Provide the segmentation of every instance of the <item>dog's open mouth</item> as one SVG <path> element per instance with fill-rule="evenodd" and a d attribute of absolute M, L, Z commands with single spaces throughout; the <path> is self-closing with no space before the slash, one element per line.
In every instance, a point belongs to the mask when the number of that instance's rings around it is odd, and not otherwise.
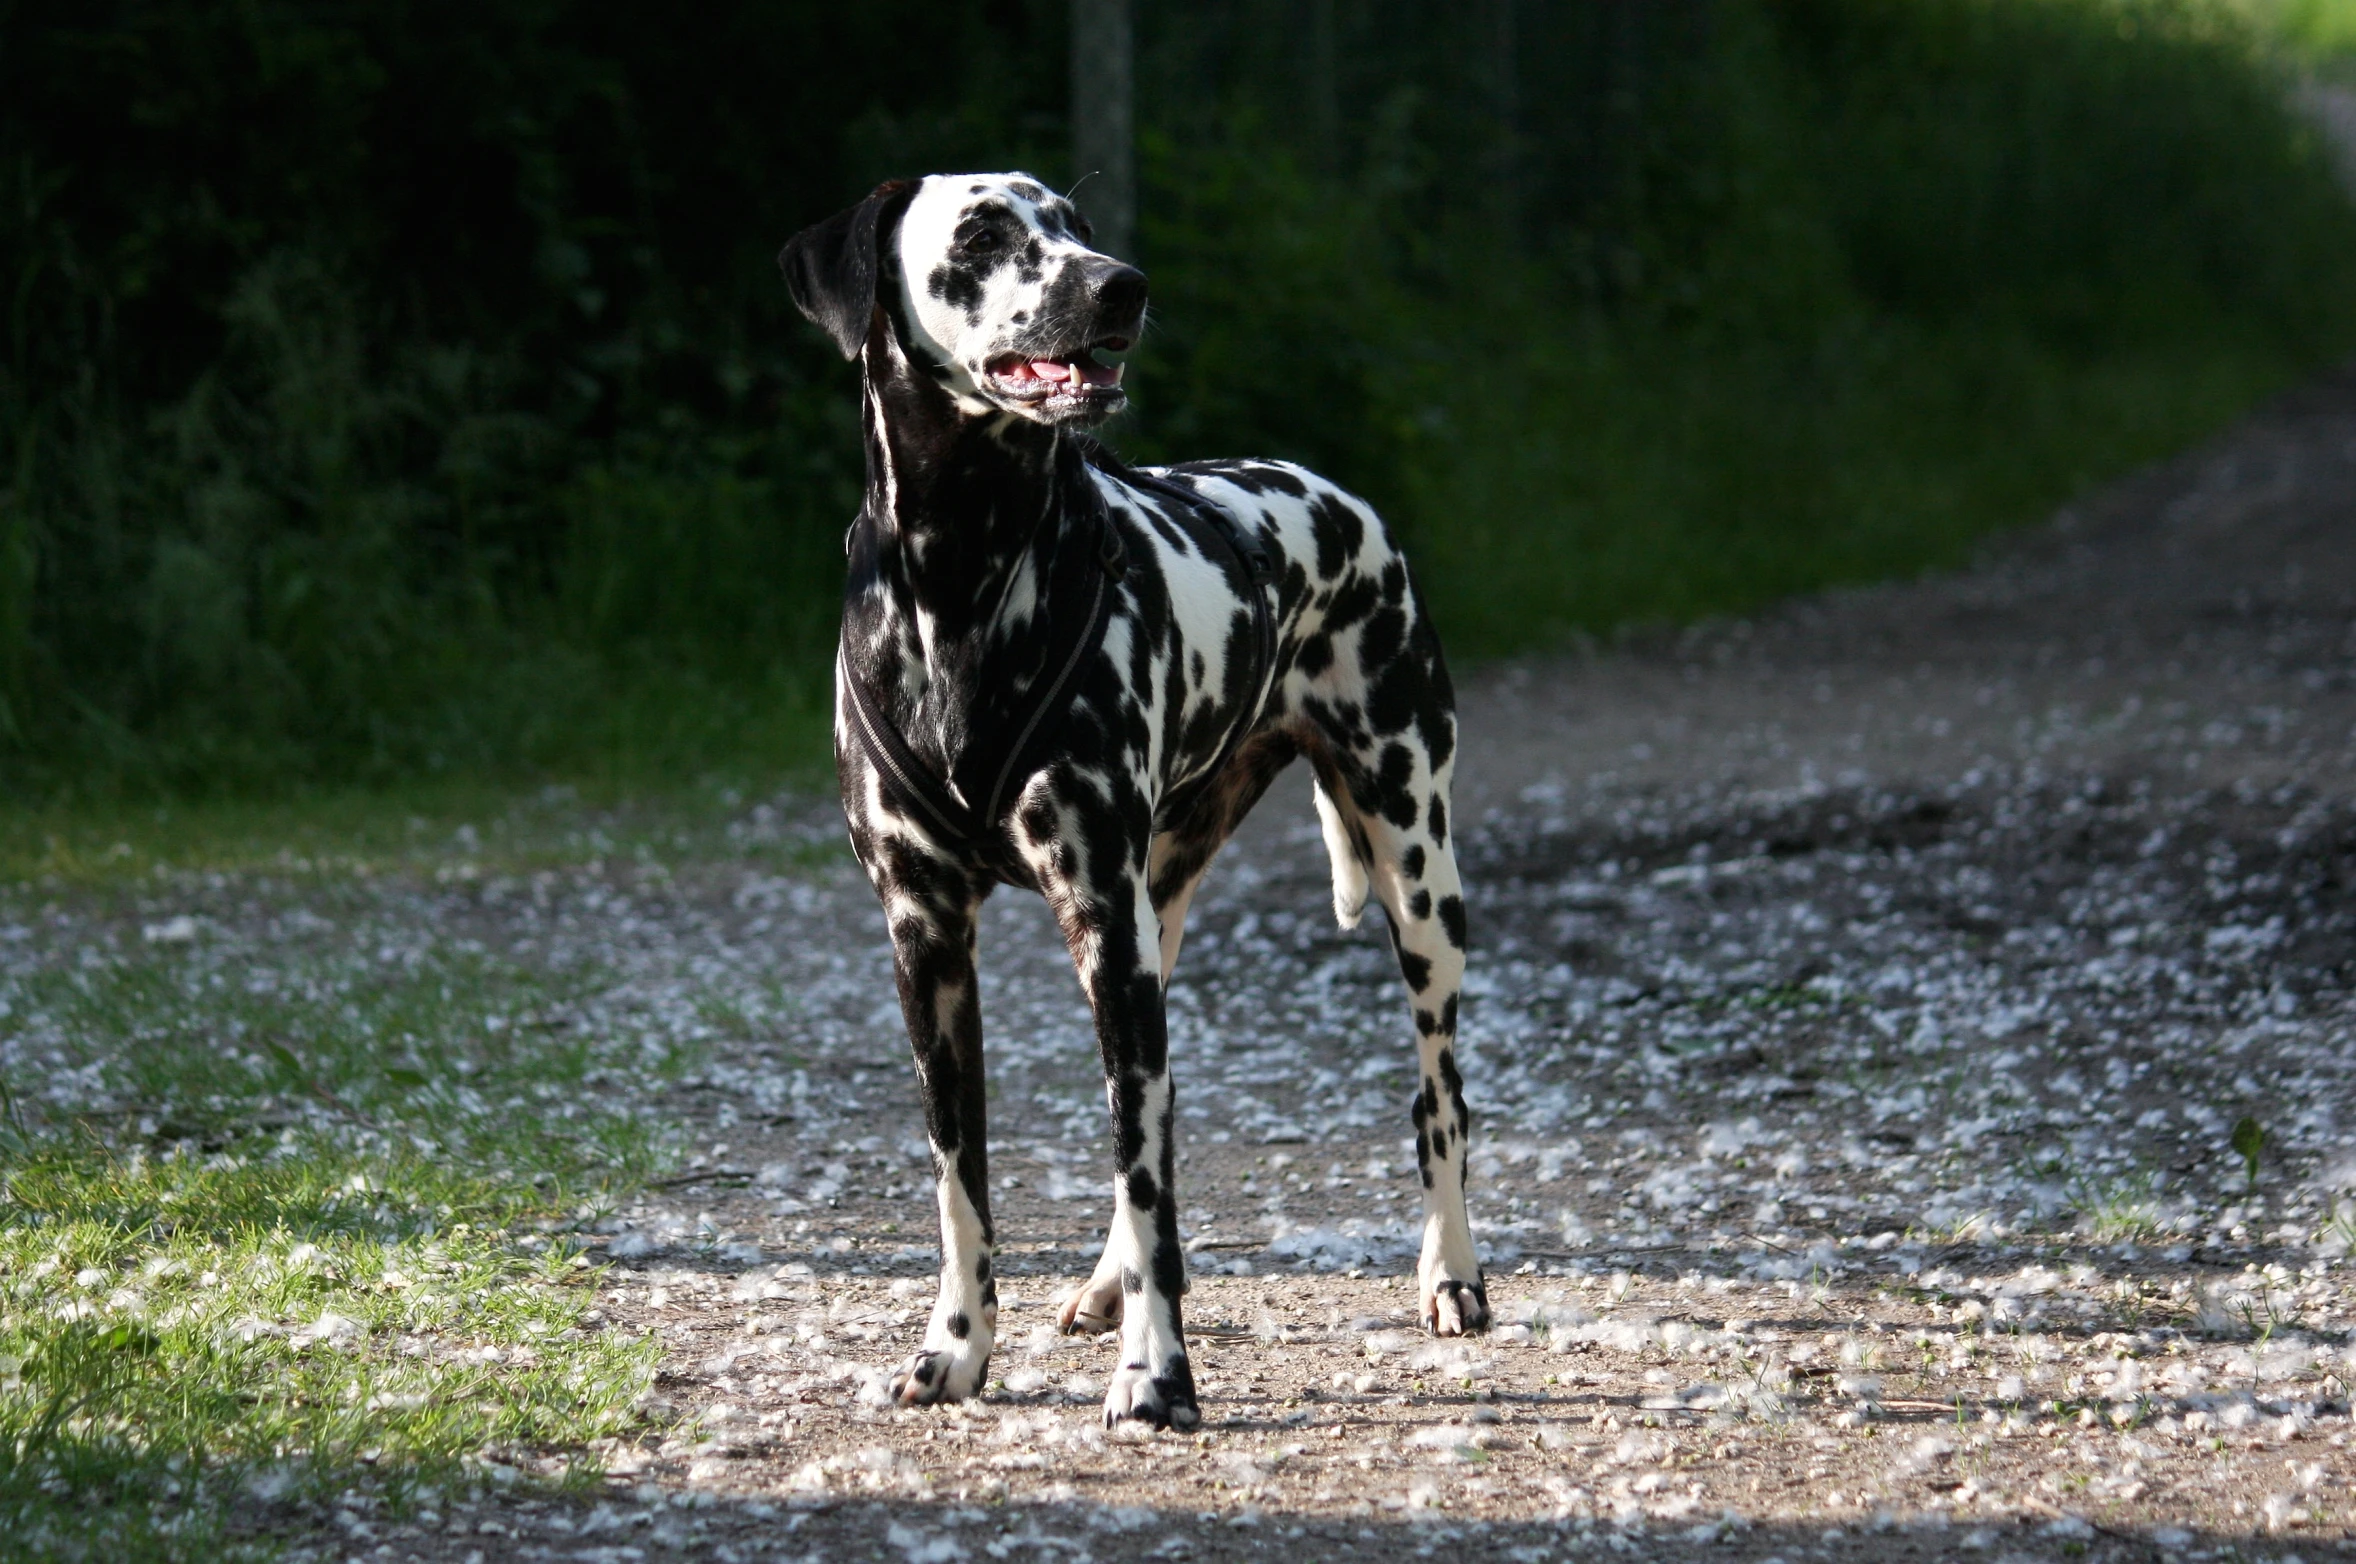
<path fill-rule="evenodd" d="M 1119 353 L 1130 347 L 1129 339 L 1111 335 L 1075 352 L 1054 357 L 1026 357 L 1013 354 L 988 365 L 988 374 L 1000 393 L 1027 402 L 1066 400 L 1076 403 L 1120 397 L 1124 364 L 1101 362 L 1098 352 Z"/>

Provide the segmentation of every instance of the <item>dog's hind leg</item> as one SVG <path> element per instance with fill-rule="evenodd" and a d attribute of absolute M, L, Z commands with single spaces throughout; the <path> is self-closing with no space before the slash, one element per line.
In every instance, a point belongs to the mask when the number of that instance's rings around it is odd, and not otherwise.
<path fill-rule="evenodd" d="M 998 1297 L 993 1272 L 994 1233 L 988 1204 L 985 1084 L 976 970 L 977 896 L 961 885 L 940 885 L 927 894 L 906 887 L 885 891 L 899 994 L 913 1049 L 934 1169 L 941 1238 L 940 1288 L 922 1346 L 890 1382 L 891 1397 L 902 1406 L 960 1400 L 976 1393 L 982 1385 L 994 1341 Z"/>
<path fill-rule="evenodd" d="M 1408 988 L 1418 1043 L 1419 1085 L 1412 1111 L 1424 1198 L 1424 1229 L 1418 1273 L 1422 1318 L 1435 1335 L 1459 1335 L 1484 1329 L 1490 1321 L 1485 1286 L 1469 1226 L 1465 1190 L 1470 1121 L 1454 1051 L 1464 964 L 1465 912 L 1454 854 L 1445 837 L 1421 825 L 1402 830 L 1383 823 L 1372 829 L 1378 852 L 1375 886 L 1391 921 L 1394 949 Z M 1442 806 L 1432 817 L 1444 818 L 1445 781 L 1426 800 Z"/>
<path fill-rule="evenodd" d="M 1466 912 L 1450 838 L 1448 813 L 1454 721 L 1444 705 L 1428 715 L 1422 731 L 1448 735 L 1435 771 L 1430 750 L 1414 750 L 1404 775 L 1358 775 L 1347 787 L 1328 756 L 1319 754 L 1321 813 L 1330 812 L 1327 833 L 1347 847 L 1362 843 L 1373 891 L 1388 915 L 1392 946 L 1407 986 L 1417 1036 L 1419 1080 L 1411 1111 L 1424 1199 L 1424 1222 L 1418 1275 L 1422 1322 L 1437 1335 L 1454 1336 L 1481 1330 L 1490 1322 L 1485 1287 L 1466 1212 L 1465 1181 L 1470 1123 L 1455 1053 L 1461 983 L 1465 966 Z"/>

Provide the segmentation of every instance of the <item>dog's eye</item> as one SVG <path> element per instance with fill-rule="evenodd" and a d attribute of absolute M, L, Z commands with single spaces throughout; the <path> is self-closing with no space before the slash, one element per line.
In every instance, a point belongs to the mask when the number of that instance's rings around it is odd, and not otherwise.
<path fill-rule="evenodd" d="M 1093 227 L 1086 218 L 1075 215 L 1072 225 L 1077 238 L 1084 244 L 1092 243 L 1094 236 Z"/>
<path fill-rule="evenodd" d="M 985 253 L 995 248 L 999 242 L 997 234 L 989 229 L 981 229 L 963 238 L 962 245 L 969 253 Z"/>

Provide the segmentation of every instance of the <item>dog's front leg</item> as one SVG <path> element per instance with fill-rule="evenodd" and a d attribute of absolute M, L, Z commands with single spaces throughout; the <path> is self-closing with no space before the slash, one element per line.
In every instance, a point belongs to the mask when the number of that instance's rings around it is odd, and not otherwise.
<path fill-rule="evenodd" d="M 1114 1210 L 1101 1271 L 1117 1270 L 1121 1287 L 1121 1357 L 1106 1397 L 1105 1421 L 1192 1429 L 1201 1415 L 1183 1337 L 1181 1298 L 1186 1286 L 1174 1191 L 1174 1093 L 1169 1068 L 1158 924 L 1141 864 L 1109 886 L 1050 884 L 1048 888 L 1094 1016 L 1111 1113 L 1114 1144 Z"/>
<path fill-rule="evenodd" d="M 975 957 L 978 902 L 944 888 L 938 896 L 887 896 L 899 993 L 912 1044 L 934 1168 L 941 1237 L 940 1289 L 922 1347 L 891 1381 L 891 1395 L 902 1406 L 961 1400 L 980 1390 L 994 1342 L 997 1296 L 993 1271 L 994 1233 L 988 1206 L 985 1085 Z"/>

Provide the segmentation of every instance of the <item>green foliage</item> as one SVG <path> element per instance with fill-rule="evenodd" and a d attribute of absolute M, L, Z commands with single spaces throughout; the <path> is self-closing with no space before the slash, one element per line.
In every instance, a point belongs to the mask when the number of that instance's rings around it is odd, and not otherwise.
<path fill-rule="evenodd" d="M 2296 55 L 2309 62 L 2344 67 L 2356 58 L 2356 0 L 2238 0 L 2237 9 L 2248 15 L 2253 23 Z"/>
<path fill-rule="evenodd" d="M 771 258 L 782 238 L 891 173 L 1021 165 L 1063 180 L 1061 5 L 732 3 L 663 16 L 608 3 L 408 1 L 369 8 L 18 5 L 0 72 L 0 253 L 13 269 L 0 412 L 0 776 L 40 791 L 234 792 L 521 771 L 636 780 L 708 771 L 773 772 L 823 755 L 840 538 L 861 478 L 849 374 L 790 313 Z M 1979 538 L 2197 435 L 2356 342 L 2356 219 L 2241 7 L 2224 0 L 1529 1 L 1510 50 L 1451 12 L 1384 0 L 1342 10 L 1330 64 L 1311 66 L 1301 8 L 1275 0 L 1213 0 L 1142 23 L 1143 254 L 1157 302 L 1118 442 L 1143 458 L 1254 452 L 1302 458 L 1369 494 L 1406 532 L 1452 648 L 1479 656 L 1635 621 L 1744 610 L 1783 593 L 1953 563 Z M 2270 36 L 2315 37 L 2331 7 L 2282 5 Z"/>
<path fill-rule="evenodd" d="M 2356 218 L 2229 16 L 2208 7 L 1925 3 L 1718 9 L 1714 42 L 1652 83 L 1657 129 L 1629 153 L 1635 172 L 1538 243 L 1501 247 L 1480 213 L 1417 205 L 1444 226 L 1418 233 L 1397 206 L 1421 132 L 1341 189 L 1273 156 L 1249 117 L 1152 150 L 1148 186 L 1185 192 L 1147 213 L 1145 242 L 1199 288 L 1221 274 L 1186 244 L 1283 257 L 1276 284 L 1239 301 L 1171 297 L 1139 370 L 1139 442 L 1158 455 L 1249 441 L 1319 463 L 1366 488 L 1411 535 L 1420 578 L 1458 655 L 1515 651 L 1559 633 L 1744 610 L 1795 591 L 1958 564 L 1992 528 L 2033 519 L 2072 494 L 2199 435 L 2350 341 L 2356 326 Z M 1186 389 L 1173 413 L 1155 395 L 1174 372 Z M 1305 343 L 1300 359 L 1254 345 Z"/>

